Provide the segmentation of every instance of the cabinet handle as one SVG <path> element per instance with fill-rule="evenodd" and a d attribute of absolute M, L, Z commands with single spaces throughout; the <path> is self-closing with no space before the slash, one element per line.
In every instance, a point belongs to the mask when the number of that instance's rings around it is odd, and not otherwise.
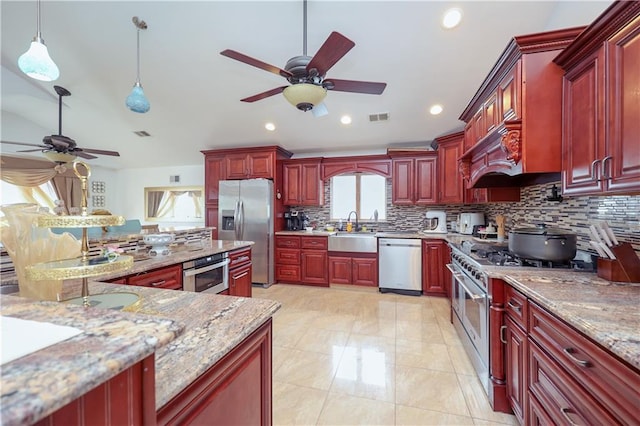
<path fill-rule="evenodd" d="M 248 271 L 247 271 L 243 272 L 243 273 L 239 275 L 233 276 L 233 280 L 237 280 L 247 275 L 248 275 Z M 235 286 L 235 283 L 234 284 Z"/>
<path fill-rule="evenodd" d="M 509 299 L 508 306 L 514 310 L 520 314 L 522 309 L 521 306 L 513 303 L 511 299 L 510 301 Z"/>
<path fill-rule="evenodd" d="M 587 367 L 591 366 L 589 361 L 581 360 L 577 358 L 573 355 L 574 349 L 572 348 L 564 348 L 563 350 L 571 360 L 577 364 L 582 367 Z"/>
<path fill-rule="evenodd" d="M 504 325 L 500 327 L 500 340 L 503 344 L 507 344 L 506 338 L 505 335 L 506 330 L 507 326 L 505 325 Z"/>
<path fill-rule="evenodd" d="M 571 408 L 568 408 L 564 407 L 560 409 L 560 411 L 563 416 L 570 425 L 576 425 L 578 424 L 574 422 L 568 414 L 572 412 Z"/>
<path fill-rule="evenodd" d="M 596 167 L 600 160 L 596 159 L 591 164 L 591 180 L 597 180 Z"/>
<path fill-rule="evenodd" d="M 235 258 L 235 262 L 241 262 L 245 261 L 249 259 L 249 256 L 242 256 L 240 257 L 236 259 Z"/>
<path fill-rule="evenodd" d="M 160 280 L 162 281 L 158 281 L 150 284 L 151 286 L 156 287 L 160 286 L 165 284 L 167 282 L 164 280 Z"/>
<path fill-rule="evenodd" d="M 603 179 L 611 179 L 610 173 L 608 173 L 609 169 L 607 167 L 607 162 L 613 158 L 610 156 L 606 156 L 601 160 L 602 168 L 602 175 Z"/>

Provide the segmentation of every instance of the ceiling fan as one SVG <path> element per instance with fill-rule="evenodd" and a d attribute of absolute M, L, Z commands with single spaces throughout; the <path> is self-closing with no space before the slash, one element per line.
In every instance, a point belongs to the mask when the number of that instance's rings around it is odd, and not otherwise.
<path fill-rule="evenodd" d="M 18 142 L 0 141 L 1 143 L 5 144 L 37 147 L 37 149 L 22 150 L 17 152 L 31 152 L 42 151 L 46 158 L 56 163 L 62 164 L 74 161 L 76 157 L 81 157 L 85 159 L 90 159 L 99 158 L 92 154 L 115 156 L 119 156 L 119 152 L 94 149 L 79 148 L 73 139 L 66 136 L 62 135 L 62 97 L 72 95 L 68 90 L 60 86 L 54 85 L 54 88 L 59 98 L 59 115 L 58 117 L 59 131 L 57 135 L 44 136 L 42 144 L 34 144 Z"/>
<path fill-rule="evenodd" d="M 322 102 L 328 90 L 357 93 L 380 95 L 386 87 L 386 83 L 360 81 L 326 78 L 326 72 L 350 50 L 355 46 L 354 42 L 337 32 L 332 32 L 318 51 L 313 57 L 307 55 L 307 0 L 303 1 L 303 55 L 291 57 L 283 69 L 258 60 L 233 50 L 228 49 L 219 53 L 224 56 L 279 75 L 287 79 L 290 85 L 275 88 L 243 99 L 242 102 L 254 102 L 277 94 L 282 93 L 288 101 L 302 111 L 314 110 L 314 115 L 323 115 L 327 113 Z"/>

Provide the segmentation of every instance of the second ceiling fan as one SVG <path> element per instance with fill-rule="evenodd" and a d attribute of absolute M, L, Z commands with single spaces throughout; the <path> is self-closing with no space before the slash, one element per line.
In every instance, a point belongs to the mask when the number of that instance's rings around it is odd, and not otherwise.
<path fill-rule="evenodd" d="M 381 95 L 386 87 L 386 83 L 326 78 L 326 73 L 334 65 L 350 50 L 355 46 L 354 42 L 337 32 L 332 32 L 318 51 L 313 57 L 307 55 L 307 0 L 303 1 L 303 55 L 295 56 L 288 60 L 283 69 L 229 49 L 220 52 L 222 55 L 284 77 L 291 84 L 275 88 L 243 99 L 242 102 L 254 102 L 277 94 L 282 93 L 288 101 L 302 111 L 313 110 L 314 115 L 326 115 L 326 109 L 322 102 L 328 90 L 377 95 Z"/>

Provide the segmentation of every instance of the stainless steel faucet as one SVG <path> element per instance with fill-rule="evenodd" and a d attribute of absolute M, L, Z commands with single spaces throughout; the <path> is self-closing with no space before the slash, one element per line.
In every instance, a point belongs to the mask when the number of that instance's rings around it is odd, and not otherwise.
<path fill-rule="evenodd" d="M 352 212 L 355 216 L 355 230 L 356 232 L 359 231 L 358 218 L 357 212 L 355 211 L 351 211 L 348 216 L 347 221 L 348 223 L 350 220 Z"/>

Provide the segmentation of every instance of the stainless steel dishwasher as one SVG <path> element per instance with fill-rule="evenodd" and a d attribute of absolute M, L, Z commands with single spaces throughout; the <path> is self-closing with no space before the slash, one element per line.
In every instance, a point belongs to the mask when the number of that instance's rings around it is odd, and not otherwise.
<path fill-rule="evenodd" d="M 379 291 L 382 293 L 391 292 L 408 295 L 422 295 L 422 270 L 421 239 L 379 238 L 378 244 L 379 284 Z"/>

